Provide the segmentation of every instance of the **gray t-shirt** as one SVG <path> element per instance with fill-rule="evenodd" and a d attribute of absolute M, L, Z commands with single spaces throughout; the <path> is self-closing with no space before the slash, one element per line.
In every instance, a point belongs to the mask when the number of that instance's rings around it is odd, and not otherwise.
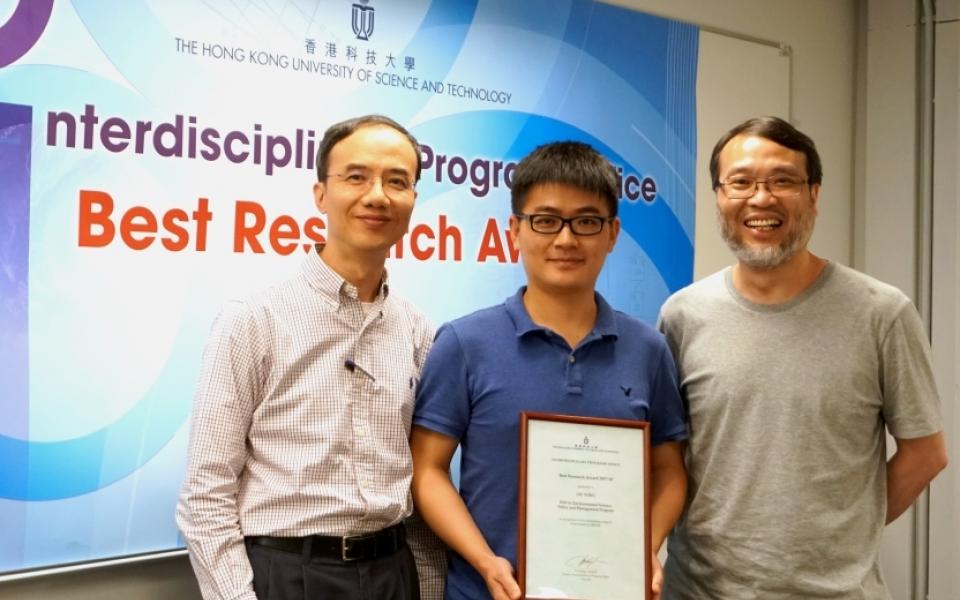
<path fill-rule="evenodd" d="M 743 298 L 733 286 L 729 268 L 679 291 L 663 305 L 660 325 L 675 356 L 691 424 L 687 458 L 689 488 L 686 511 L 669 541 L 664 600 L 680 599 L 889 598 L 877 561 L 886 508 L 884 425 L 899 439 L 930 435 L 943 429 L 926 338 L 915 308 L 901 291 L 846 267 L 829 262 L 816 282 L 798 297 L 780 305 L 758 305 Z"/>

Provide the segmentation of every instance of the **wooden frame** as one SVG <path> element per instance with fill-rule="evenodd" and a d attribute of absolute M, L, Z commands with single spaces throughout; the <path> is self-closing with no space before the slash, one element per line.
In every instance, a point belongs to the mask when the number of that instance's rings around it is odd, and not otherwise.
<path fill-rule="evenodd" d="M 640 421 L 522 412 L 520 426 L 517 571 L 523 599 L 542 600 L 561 598 L 584 600 L 651 600 L 649 423 Z M 642 516 L 632 512 L 639 504 Z M 536 506 L 536 512 L 527 514 L 531 505 Z M 530 550 L 537 560 L 527 560 Z M 639 448 L 642 456 L 630 456 Z M 637 564 L 642 565 L 642 572 L 637 576 Z M 540 527 L 531 535 L 528 529 L 532 527 Z M 536 584 L 536 592 L 527 588 Z"/>

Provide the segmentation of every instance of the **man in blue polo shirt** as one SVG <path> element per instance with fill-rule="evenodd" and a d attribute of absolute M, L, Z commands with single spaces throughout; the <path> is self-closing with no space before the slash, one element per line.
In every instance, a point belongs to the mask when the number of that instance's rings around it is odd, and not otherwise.
<path fill-rule="evenodd" d="M 594 288 L 607 254 L 612 251 L 620 229 L 616 175 L 612 165 L 590 146 L 576 142 L 560 142 L 540 146 L 518 164 L 513 178 L 510 234 L 522 257 L 528 284 L 500 305 L 484 309 L 442 326 L 424 368 L 416 403 L 412 436 L 414 498 L 425 520 L 452 550 L 445 598 L 453 600 L 518 599 L 521 593 L 514 576 L 517 534 L 518 427 L 520 411 L 642 420 L 651 422 L 651 549 L 654 556 L 682 510 L 686 489 L 682 447 L 687 434 L 674 363 L 662 336 L 652 328 L 611 308 Z M 458 443 L 462 446 L 460 492 L 453 487 L 448 467 Z M 659 561 L 653 560 L 654 589 L 658 596 L 661 578 Z"/>

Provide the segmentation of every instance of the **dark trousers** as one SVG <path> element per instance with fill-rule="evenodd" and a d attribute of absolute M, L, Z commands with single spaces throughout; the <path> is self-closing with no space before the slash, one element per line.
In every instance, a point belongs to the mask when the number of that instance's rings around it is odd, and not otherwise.
<path fill-rule="evenodd" d="M 254 590 L 259 600 L 419 600 L 419 588 L 415 564 L 410 548 L 405 545 L 392 555 L 376 559 L 345 562 L 333 558 L 301 555 L 248 543 L 247 552 L 254 574 Z"/>

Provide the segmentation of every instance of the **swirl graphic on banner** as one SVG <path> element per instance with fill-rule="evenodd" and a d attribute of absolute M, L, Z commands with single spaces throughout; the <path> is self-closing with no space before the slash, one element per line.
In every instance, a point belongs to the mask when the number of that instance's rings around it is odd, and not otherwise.
<path fill-rule="evenodd" d="M 4 198 L 0 206 L 0 357 L 0 403 L 6 424 L 6 430 L 27 437 L 29 423 L 28 354 L 28 284 L 29 250 L 30 174 L 32 125 L 32 107 L 16 104 L 0 103 L 0 197 Z M 24 479 L 26 472 L 26 456 L 13 456 L 6 453 L 7 441 L 26 443 L 0 436 L 0 464 L 3 475 L 0 479 L 0 487 Z M 0 488 L 0 497 L 11 498 Z"/>
<path fill-rule="evenodd" d="M 189 417 L 190 402 L 170 402 L 176 394 L 178 376 L 197 362 L 190 350 L 202 342 L 202 327 L 197 323 L 183 323 L 179 335 L 170 352 L 170 358 L 154 384 L 134 406 L 115 421 L 98 430 L 76 438 L 52 441 L 26 440 L 0 435 L 0 472 L 11 475 L 0 478 L 0 498 L 33 501 L 62 499 L 89 493 L 113 483 L 131 474 L 156 455 Z M 25 412 L 28 404 L 24 396 L 22 407 Z"/>
<path fill-rule="evenodd" d="M 36 44 L 45 29 L 51 14 L 54 0 L 20 0 L 10 18 L 4 25 L 0 26 L 0 68 L 7 66 L 20 58 Z"/>

